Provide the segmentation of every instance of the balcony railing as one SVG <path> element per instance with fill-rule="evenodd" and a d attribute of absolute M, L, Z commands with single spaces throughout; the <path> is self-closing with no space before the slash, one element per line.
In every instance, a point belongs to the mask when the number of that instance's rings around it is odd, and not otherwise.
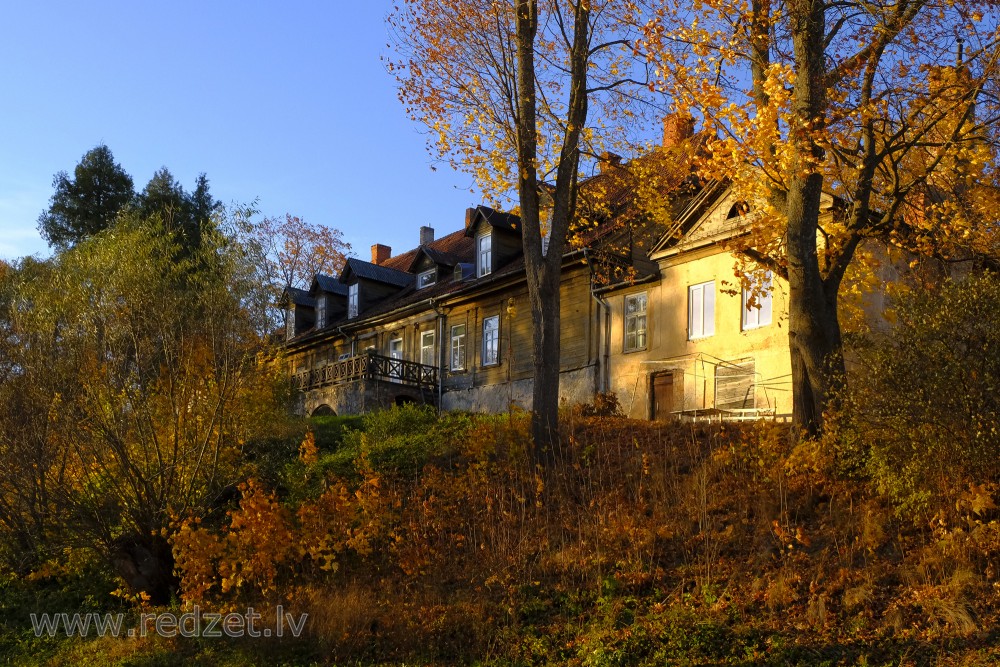
<path fill-rule="evenodd" d="M 330 363 L 315 369 L 295 373 L 292 377 L 292 386 L 301 391 L 313 390 L 325 386 L 365 379 L 374 379 L 413 386 L 437 388 L 437 367 L 416 362 L 382 356 L 372 353 L 366 353 Z"/>

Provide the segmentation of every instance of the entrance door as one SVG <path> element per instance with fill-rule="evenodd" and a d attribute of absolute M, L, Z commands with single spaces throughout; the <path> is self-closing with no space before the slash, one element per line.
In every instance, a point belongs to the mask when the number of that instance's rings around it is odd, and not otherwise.
<path fill-rule="evenodd" d="M 389 363 L 389 375 L 393 382 L 400 382 L 402 375 L 402 360 L 403 354 L 402 350 L 403 342 L 401 338 L 397 338 L 389 340 L 389 356 L 391 360 Z"/>
<path fill-rule="evenodd" d="M 674 374 L 670 371 L 653 374 L 652 381 L 653 413 L 653 420 L 660 422 L 665 422 L 674 419 L 672 413 L 675 409 L 674 404 Z"/>

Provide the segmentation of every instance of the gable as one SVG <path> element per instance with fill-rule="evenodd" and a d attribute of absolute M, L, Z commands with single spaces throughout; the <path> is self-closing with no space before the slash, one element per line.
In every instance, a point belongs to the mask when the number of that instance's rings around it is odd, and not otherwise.
<path fill-rule="evenodd" d="M 678 218 L 671 229 L 666 232 L 654 246 L 651 257 L 653 260 L 729 240 L 743 233 L 754 220 L 754 206 L 738 199 L 731 187 L 716 183 L 714 187 L 710 185 L 688 205 Z M 832 209 L 834 199 L 831 195 L 824 193 L 821 200 L 821 216 Z"/>

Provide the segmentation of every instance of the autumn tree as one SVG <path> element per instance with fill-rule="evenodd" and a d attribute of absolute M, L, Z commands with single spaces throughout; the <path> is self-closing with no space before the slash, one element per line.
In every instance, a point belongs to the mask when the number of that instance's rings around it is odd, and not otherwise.
<path fill-rule="evenodd" d="M 54 193 L 50 200 L 48 209 L 40 215 L 38 229 L 51 246 L 61 249 L 72 245 L 111 226 L 120 212 L 133 201 L 134 195 L 132 178 L 114 159 L 112 152 L 106 145 L 101 144 L 87 152 L 76 167 L 72 178 L 64 171 L 57 173 L 53 180 Z"/>
<path fill-rule="evenodd" d="M 264 254 L 268 281 L 279 290 L 290 287 L 308 289 L 316 272 L 335 276 L 343 266 L 351 247 L 345 242 L 341 231 L 321 224 L 310 223 L 287 212 L 284 217 L 266 217 L 251 228 L 251 236 L 259 245 Z"/>
<path fill-rule="evenodd" d="M 400 97 L 412 119 L 428 128 L 431 153 L 457 168 L 471 172 L 482 189 L 500 199 L 512 198 L 520 215 L 530 309 L 533 322 L 533 358 L 532 435 L 538 455 L 552 447 L 558 435 L 559 366 L 560 298 L 560 271 L 568 230 L 575 213 L 580 177 L 609 142 L 620 140 L 643 128 L 645 70 L 634 68 L 632 35 L 619 14 L 625 3 L 608 0 L 589 1 L 557 0 L 407 0 L 388 18 L 398 58 L 389 64 L 398 81 Z M 550 233 L 547 253 L 543 253 L 543 232 Z"/>
<path fill-rule="evenodd" d="M 708 0 L 695 6 L 676 2 L 633 3 L 634 8 L 653 11 L 640 47 L 656 67 L 660 89 L 719 136 L 701 169 L 704 176 L 730 183 L 737 199 L 753 203 L 752 223 L 735 248 L 747 258 L 787 279 L 789 287 L 789 325 L 795 423 L 813 433 L 822 428 L 823 412 L 844 369 L 838 299 L 846 271 L 865 238 L 908 239 L 913 250 L 936 248 L 940 238 L 969 238 L 983 232 L 996 217 L 961 214 L 952 204 L 974 184 L 987 185 L 996 156 L 990 141 L 997 121 L 997 17 L 988 2 L 917 0 L 884 3 L 834 2 L 827 0 Z"/>
<path fill-rule="evenodd" d="M 93 549 L 105 558 L 132 589 L 164 602 L 171 592 L 173 563 L 166 535 L 172 514 L 200 516 L 212 510 L 220 493 L 246 477 L 244 450 L 282 418 L 281 368 L 269 365 L 261 311 L 248 307 L 261 289 L 253 266 L 237 242 L 211 231 L 196 250 L 180 254 L 177 240 L 152 221 L 128 213 L 114 226 L 41 263 L 25 258 L 0 277 L 0 352 L 9 360 L 0 379 L 0 521 L 6 560 L 30 565 L 70 547 Z"/>
<path fill-rule="evenodd" d="M 282 318 L 287 317 L 287 309 L 278 307 L 283 293 L 287 288 L 309 289 L 315 274 L 338 275 L 352 246 L 343 239 L 342 231 L 324 225 L 308 222 L 287 212 L 284 217 L 268 217 L 258 220 L 251 215 L 244 216 L 236 231 L 239 237 L 245 240 L 245 246 L 254 258 L 261 284 L 266 286 L 269 296 L 269 307 L 274 325 L 283 322 Z"/>

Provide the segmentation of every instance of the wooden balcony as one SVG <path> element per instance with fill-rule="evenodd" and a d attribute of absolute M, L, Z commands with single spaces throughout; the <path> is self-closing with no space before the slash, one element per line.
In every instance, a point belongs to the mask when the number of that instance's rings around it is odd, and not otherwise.
<path fill-rule="evenodd" d="M 293 374 L 292 379 L 293 387 L 301 391 L 307 391 L 330 385 L 346 383 L 366 379 L 372 379 L 436 390 L 438 381 L 438 371 L 436 367 L 416 362 L 392 358 L 372 353 L 366 353 L 327 364 L 318 368 Z"/>

